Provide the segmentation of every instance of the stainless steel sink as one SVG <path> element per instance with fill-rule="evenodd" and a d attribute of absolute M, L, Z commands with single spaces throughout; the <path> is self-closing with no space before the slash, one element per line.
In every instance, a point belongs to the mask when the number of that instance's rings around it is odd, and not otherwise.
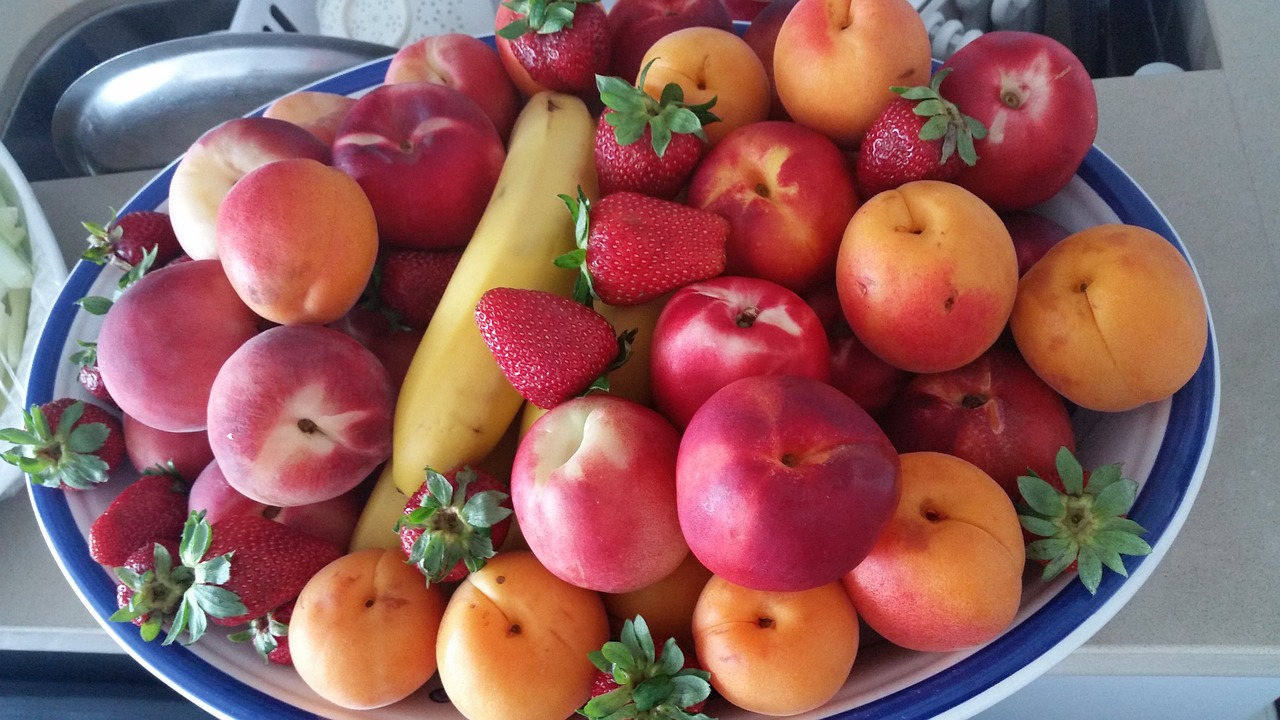
<path fill-rule="evenodd" d="M 76 80 L 57 102 L 52 121 L 53 145 L 65 169 L 78 174 L 101 174 L 162 167 L 187 149 L 204 131 L 225 120 L 243 115 L 305 84 L 368 61 L 392 54 L 395 48 L 353 40 L 295 33 L 223 32 L 166 41 L 132 51 L 102 63 Z"/>
<path fill-rule="evenodd" d="M 55 110 L 62 97 L 77 80 L 103 64 L 130 53 L 180 39 L 227 34 L 239 4 L 238 0 L 100 0 L 84 6 L 97 8 L 90 16 L 60 17 L 40 34 L 46 46 L 25 48 L 22 55 L 36 59 L 4 81 L 4 107 L 0 107 L 1 139 L 30 181 L 80 176 L 95 171 L 72 157 L 67 167 L 60 159 L 52 132 Z M 281 56 L 264 50 L 262 63 L 248 63 L 225 69 L 223 79 L 278 95 L 294 87 L 390 51 L 380 46 L 346 47 L 334 54 L 328 38 L 281 32 L 253 34 L 277 37 L 273 40 L 251 40 L 247 43 L 284 46 L 279 37 L 310 38 L 296 45 L 311 43 L 329 46 L 310 73 L 298 74 L 297 56 L 309 54 L 301 46 L 279 52 L 293 53 L 286 72 L 277 75 L 270 63 L 282 63 Z M 257 106 L 262 95 L 236 103 L 222 91 L 202 102 L 188 94 L 187 98 L 202 104 L 198 121 L 210 127 L 209 117 L 231 117 Z M 174 84 L 153 87 L 134 84 L 134 92 L 158 103 L 168 102 L 169 94 L 183 90 Z M 221 112 L 211 112 L 209 105 L 229 102 Z M 107 116 L 96 116 L 94 122 L 108 122 Z M 140 106 L 119 109 L 134 111 Z"/>

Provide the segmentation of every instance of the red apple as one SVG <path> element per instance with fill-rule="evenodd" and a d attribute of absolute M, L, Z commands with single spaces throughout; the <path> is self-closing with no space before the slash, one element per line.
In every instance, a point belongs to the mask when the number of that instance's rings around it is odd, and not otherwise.
<path fill-rule="evenodd" d="M 504 142 L 509 136 L 522 103 L 519 92 L 506 71 L 495 49 L 476 37 L 460 33 L 447 33 L 427 36 L 399 49 L 391 58 L 385 76 L 386 84 L 423 81 L 438 83 L 457 89 L 470 97 L 484 109 Z"/>
<path fill-rule="evenodd" d="M 104 317 L 98 339 L 98 366 L 105 384 L 121 411 L 152 428 L 177 434 L 205 429 L 211 387 L 225 359 L 258 332 L 261 321 L 239 297 L 217 260 L 192 260 L 151 271 L 138 280 L 112 306 Z"/>
<path fill-rule="evenodd" d="M 894 511 L 900 496 L 898 454 L 872 418 L 851 399 L 826 383 L 792 375 L 761 375 L 741 379 L 720 389 L 697 411 L 683 434 L 677 459 L 677 503 L 680 523 L 691 550 L 710 571 L 732 583 L 757 590 L 790 592 L 811 589 L 840 579 L 865 557 Z"/>
<path fill-rule="evenodd" d="M 963 168 L 955 181 L 979 196 L 998 211 L 1020 210 L 1049 199 L 1067 185 L 1092 145 L 1097 133 L 1097 97 L 1088 71 L 1070 49 L 1053 38 L 1036 33 L 1006 30 L 986 33 L 965 45 L 941 65 L 952 70 L 946 81 L 946 97 L 989 129 L 986 137 L 974 143 L 981 162 Z"/>
<path fill-rule="evenodd" d="M 1015 499 L 1020 498 L 1016 478 L 1032 470 L 1043 475 L 1054 470 L 1057 451 L 1064 446 L 1075 452 L 1075 435 L 1064 399 L 1041 380 L 1013 348 L 999 345 L 966 366 L 947 372 L 915 376 L 886 410 L 883 422 L 884 431 L 900 452 L 932 451 L 957 456 L 978 466 Z"/>
<path fill-rule="evenodd" d="M 521 440 L 512 468 L 511 496 L 525 542 L 547 569 L 570 584 L 604 592 L 617 593 L 635 591 L 672 574 L 689 553 L 676 516 L 675 468 L 680 436 L 668 420 L 646 406 L 609 394 L 592 394 L 557 405 L 536 421 Z"/>
<path fill-rule="evenodd" d="M 826 331 L 830 350 L 830 383 L 854 400 L 878 421 L 885 410 L 913 375 L 889 364 L 868 350 L 853 332 L 843 314 L 834 284 L 829 284 L 803 297 L 816 312 Z"/>
<path fill-rule="evenodd" d="M 125 413 L 122 419 L 123 432 L 127 456 L 134 467 L 140 471 L 171 466 L 185 480 L 190 481 L 198 475 L 213 457 L 207 433 L 204 429 L 187 432 L 169 432 L 150 427 Z"/>
<path fill-rule="evenodd" d="M 492 121 L 477 103 L 459 90 L 432 82 L 407 82 L 380 86 L 359 99 L 347 114 L 333 148 L 334 164 L 356 179 L 372 204 L 381 240 L 393 246 L 416 248 L 451 248 L 466 245 L 493 191 L 505 157 L 504 146 Z"/>
<path fill-rule="evenodd" d="M 1018 260 L 1019 272 L 1020 277 L 1052 247 L 1071 233 L 1054 221 L 1040 214 L 1029 211 L 1017 211 L 1001 215 L 1013 242 Z"/>
<path fill-rule="evenodd" d="M 247 117 L 229 120 L 210 129 L 194 142 L 175 167 L 169 190 L 168 209 L 175 234 L 185 253 L 194 259 L 213 259 L 218 257 L 215 228 L 217 213 L 223 199 L 237 181 L 251 171 L 272 161 L 296 158 L 305 158 L 328 164 L 331 158 L 330 147 L 304 128 L 287 120 L 263 117 Z"/>
<path fill-rule="evenodd" d="M 801 376 L 825 382 L 829 379 L 829 349 L 824 330 L 812 308 L 797 294 L 769 280 L 734 276 L 723 276 L 682 287 L 668 300 L 655 325 L 650 353 L 654 405 L 678 427 L 683 428 L 703 402 L 719 389 L 738 379 L 755 375 L 784 374 Z"/>
<path fill-rule="evenodd" d="M 801 294 L 834 277 L 834 264 L 843 233 L 859 202 L 853 176 L 843 152 L 825 135 L 788 121 L 756 122 L 733 131 L 712 147 L 694 171 L 688 191 L 688 204 L 717 213 L 730 221 L 725 274 L 765 278 Z"/>
<path fill-rule="evenodd" d="M 975 359 L 994 343 L 1006 327 L 1018 288 L 1017 261 L 1011 239 L 998 215 L 971 192 L 949 182 L 924 180 L 911 182 L 871 197 L 857 211 L 847 227 L 837 260 L 837 287 L 844 314 L 860 341 L 885 361 L 908 372 L 939 372 L 959 367 Z"/>
<path fill-rule="evenodd" d="M 250 499 L 230 485 L 217 462 L 212 460 L 195 478 L 190 487 L 188 498 L 189 511 L 204 511 L 206 519 L 212 524 L 225 517 L 252 514 L 264 517 L 325 540 L 340 547 L 348 546 L 363 505 L 358 488 L 333 498 L 316 503 L 289 507 L 272 506 Z"/>
<path fill-rule="evenodd" d="M 272 506 L 292 506 L 321 502 L 352 490 L 389 456 L 391 447 L 391 421 L 395 398 L 386 370 L 371 352 L 347 335 L 324 326 L 281 325 L 265 331 L 240 347 L 223 365 L 210 391 L 208 406 L 209 434 L 215 457 L 233 488 L 254 500 Z"/>
<path fill-rule="evenodd" d="M 608 21 L 613 52 L 608 73 L 634 83 L 638 77 L 644 55 L 658 39 L 678 29 L 702 25 L 733 32 L 733 18 L 721 0 L 618 0 L 608 12 Z"/>

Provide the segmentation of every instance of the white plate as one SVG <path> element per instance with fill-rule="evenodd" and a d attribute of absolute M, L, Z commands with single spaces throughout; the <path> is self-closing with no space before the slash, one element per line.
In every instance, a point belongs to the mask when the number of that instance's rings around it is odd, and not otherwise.
<path fill-rule="evenodd" d="M 33 279 L 28 310 L 22 321 L 26 334 L 16 364 L 11 366 L 5 358 L 5 350 L 0 346 L 0 427 L 19 427 L 22 423 L 22 412 L 28 378 L 40 330 L 67 276 L 65 262 L 51 229 L 22 171 L 6 148 L 0 143 L 0 205 L 18 208 L 19 226 L 25 228 L 27 238 L 21 249 L 33 272 Z M 0 498 L 7 497 L 20 489 L 25 479 L 17 469 L 7 464 L 0 464 Z"/>
<path fill-rule="evenodd" d="M 1217 427 L 1219 394 L 1218 347 L 1211 323 L 1208 350 L 1194 378 L 1171 399 L 1121 414 L 1076 413 L 1080 455 L 1086 466 L 1118 461 L 1143 486 L 1130 516 L 1146 528 L 1153 551 L 1148 557 L 1125 557 L 1129 577 L 1107 572 L 1095 596 L 1071 576 L 1046 584 L 1029 578 L 1018 618 L 1006 633 L 986 645 L 963 652 L 927 654 L 902 650 L 883 643 L 862 648 L 848 683 L 828 705 L 801 718 L 964 718 L 987 708 L 1039 676 L 1092 636 L 1137 592 L 1167 552 L 1184 521 L 1204 476 Z M 116 608 L 114 580 L 86 554 L 85 530 L 115 492 L 109 489 L 73 494 L 34 486 L 29 490 L 42 529 L 61 567 L 89 609 L 122 647 L 159 677 L 215 715 L 231 718 L 406 718 L 442 720 L 462 717 L 438 694 L 435 681 L 405 701 L 381 710 L 358 712 L 332 706 L 309 690 L 292 669 L 264 665 L 250 652 L 213 634 L 191 648 L 142 643 L 134 626 L 106 620 Z M 1093 149 L 1070 186 L 1040 209 L 1069 230 L 1116 221 L 1143 226 L 1163 235 L 1186 256 L 1186 250 L 1160 211 L 1133 180 L 1100 151 Z M 111 288 L 117 272 L 82 263 L 76 267 L 59 299 L 40 342 L 28 402 L 41 402 L 64 394 L 83 395 L 66 358 L 78 339 L 94 338 L 100 320 L 76 310 L 75 299 Z M 313 85 L 309 89 L 357 95 L 382 82 L 387 60 L 367 64 Z M 155 208 L 165 202 L 172 164 L 130 200 L 124 211 Z M 717 701 L 706 711 L 725 720 L 754 717 Z"/>

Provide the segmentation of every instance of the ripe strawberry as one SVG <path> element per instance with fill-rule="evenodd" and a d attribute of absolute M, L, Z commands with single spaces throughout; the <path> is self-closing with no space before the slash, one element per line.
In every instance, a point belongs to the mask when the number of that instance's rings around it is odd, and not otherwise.
<path fill-rule="evenodd" d="M 501 287 L 488 290 L 477 302 L 475 317 L 485 342 L 500 367 L 515 389 L 529 401 L 543 408 L 550 408 L 587 390 L 615 363 L 625 359 L 634 331 L 615 338 L 613 326 L 595 310 L 585 305 L 547 291 Z"/>
<path fill-rule="evenodd" d="M 0 458 L 20 469 L 30 477 L 33 483 L 52 488 L 87 489 L 108 480 L 112 469 L 118 467 L 126 457 L 121 422 L 103 408 L 68 397 L 51 401 L 24 413 L 24 427 L 0 429 L 0 440 L 13 444 Z"/>
<path fill-rule="evenodd" d="M 656 100 L 642 89 L 650 65 L 645 65 L 635 86 L 620 77 L 598 76 L 596 83 L 605 109 L 598 122 L 595 138 L 595 162 L 602 196 L 628 190 L 666 199 L 673 199 L 684 186 L 707 148 L 707 142 L 703 126 L 719 119 L 710 112 L 715 100 L 700 105 L 686 106 L 683 100 L 683 91 L 678 84 L 669 83 Z"/>
<path fill-rule="evenodd" d="M 157 541 L 179 542 L 187 517 L 188 487 L 176 473 L 160 472 L 145 472 L 122 491 L 94 521 L 90 528 L 88 539 L 90 556 L 98 563 L 112 567 L 124 564 L 127 557 L 137 549 Z"/>
<path fill-rule="evenodd" d="M 184 253 L 175 235 L 168 213 L 142 210 L 128 213 L 120 217 L 114 217 L 105 227 L 94 223 L 86 222 L 81 224 L 91 233 L 88 239 L 89 246 L 82 254 L 81 258 L 100 265 L 109 262 L 127 270 L 141 262 L 145 253 L 155 248 L 155 258 L 152 264 L 156 267 L 163 266 Z"/>
<path fill-rule="evenodd" d="M 929 86 L 906 87 L 896 86 L 890 88 L 902 97 L 894 99 L 872 123 L 862 141 L 857 157 L 855 176 L 860 195 L 865 199 L 885 190 L 895 188 L 909 181 L 928 179 L 949 181 L 956 177 L 964 165 L 972 165 L 978 160 L 973 142 L 986 136 L 986 129 L 979 121 L 962 113 L 956 105 L 946 100 L 940 93 L 940 85 L 950 71 L 945 68 L 934 75 Z"/>
<path fill-rule="evenodd" d="M 511 522 L 511 501 L 503 486 L 490 474 L 466 466 L 443 475 L 428 467 L 425 482 L 407 501 L 402 518 L 396 524 L 402 548 L 410 564 L 417 565 L 429 582 L 454 582 L 481 568 L 505 539 Z"/>
<path fill-rule="evenodd" d="M 1123 576 L 1128 574 L 1120 555 L 1145 555 L 1151 553 L 1151 546 L 1139 536 L 1147 532 L 1142 526 L 1126 517 L 1136 499 L 1138 484 L 1122 476 L 1119 464 L 1104 465 L 1087 473 L 1068 448 L 1061 448 L 1056 456 L 1056 473 L 1044 479 L 1034 472 L 1018 478 L 1018 488 L 1025 502 L 1019 509 L 1019 518 L 1026 535 L 1033 537 L 1027 546 L 1027 558 L 1045 565 L 1041 579 L 1048 580 L 1065 571 L 1077 571 L 1082 582 L 1091 594 L 1096 594 L 1104 565 Z"/>
<path fill-rule="evenodd" d="M 576 95 L 586 99 L 593 91 L 596 73 L 606 71 L 611 55 L 612 47 L 605 11 L 598 0 L 510 0 L 501 4 L 516 15 L 515 20 L 497 30 L 498 36 L 509 41 L 511 53 L 535 83 L 547 89 Z"/>
<path fill-rule="evenodd" d="M 592 697 L 579 713 L 589 718 L 632 718 L 636 720 L 654 720 L 672 718 L 684 720 L 711 720 L 700 712 L 710 694 L 709 674 L 683 653 L 673 638 L 667 639 L 659 656 L 646 623 L 641 616 L 624 621 L 619 641 L 607 642 L 601 650 L 589 652 L 589 658 L 598 670 L 592 691 Z"/>
<path fill-rule="evenodd" d="M 574 295 L 582 303 L 592 296 L 610 305 L 620 306 L 640 304 L 691 283 L 717 276 L 723 272 L 726 262 L 726 247 L 730 226 L 726 219 L 712 212 L 631 191 L 613 193 L 592 204 L 579 188 L 578 200 L 561 195 L 575 221 L 577 249 L 558 258 L 555 263 L 561 267 L 581 269 Z"/>
<path fill-rule="evenodd" d="M 383 307 L 394 312 L 402 323 L 412 329 L 421 330 L 425 329 L 461 256 L 461 250 L 434 251 L 422 250 L 392 250 L 381 261 L 376 290 L 378 300 Z"/>
<path fill-rule="evenodd" d="M 263 616 L 296 598 L 307 581 L 320 569 L 343 554 L 343 548 L 258 515 L 240 515 L 228 517 L 211 526 L 201 510 L 188 514 L 176 555 L 162 543 L 154 543 L 153 558 L 142 556 L 140 573 L 137 557 L 116 570 L 117 578 L 128 588 L 117 591 L 120 608 L 110 619 L 131 622 L 142 616 L 142 637 L 149 642 L 166 622 L 171 626 L 162 644 L 170 644 L 186 630 L 189 644 L 200 639 L 210 622 L 233 627 Z"/>
<path fill-rule="evenodd" d="M 211 619 L 218 624 L 232 626 L 248 622 L 264 615 L 297 597 L 308 580 L 323 567 L 344 554 L 344 549 L 325 540 L 262 516 L 254 514 L 230 516 L 219 520 L 211 526 L 211 541 L 204 555 L 205 559 L 225 554 L 232 556 L 229 577 L 225 584 L 226 589 L 236 594 L 245 608 L 244 612 L 223 617 L 215 616 Z"/>
<path fill-rule="evenodd" d="M 230 575 L 230 555 L 206 556 L 210 540 L 210 528 L 201 511 L 190 514 L 185 522 L 179 543 L 175 547 L 172 541 L 149 543 L 139 548 L 115 572 L 118 579 L 117 594 L 118 610 L 108 618 L 115 622 L 131 622 L 139 626 L 142 639 L 149 642 L 157 637 L 165 624 L 171 625 L 162 643 L 167 646 L 178 639 L 184 631 L 188 633 L 187 645 L 196 642 L 206 631 L 209 617 L 225 617 L 241 613 L 246 609 L 238 598 L 224 586 Z"/>
<path fill-rule="evenodd" d="M 68 357 L 70 361 L 76 364 L 79 368 L 77 377 L 82 387 L 95 397 L 114 406 L 115 402 L 102 379 L 100 371 L 98 367 L 96 353 L 96 342 L 90 341 L 78 340 L 77 343 L 82 349 Z"/>
<path fill-rule="evenodd" d="M 292 665 L 292 659 L 288 641 L 288 625 L 296 602 L 291 600 L 275 610 L 252 620 L 246 629 L 229 635 L 228 639 L 234 642 L 252 642 L 254 648 L 265 661 L 282 665 Z"/>

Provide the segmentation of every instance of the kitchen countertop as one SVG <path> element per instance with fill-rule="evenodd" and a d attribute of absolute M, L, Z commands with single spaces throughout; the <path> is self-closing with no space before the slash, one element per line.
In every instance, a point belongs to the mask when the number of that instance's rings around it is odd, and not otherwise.
<path fill-rule="evenodd" d="M 1095 81 L 1100 113 L 1097 145 L 1127 171 L 1165 213 L 1190 252 L 1207 292 L 1219 346 L 1222 388 L 1219 430 L 1205 481 L 1176 542 L 1140 591 L 1101 631 L 1050 671 L 1050 675 L 1230 676 L 1274 680 L 1272 699 L 1280 693 L 1280 536 L 1273 530 L 1280 508 L 1271 467 L 1280 467 L 1280 446 L 1269 433 L 1280 413 L 1280 384 L 1273 382 L 1280 358 L 1280 148 L 1269 122 L 1280 96 L 1280 77 L 1273 70 L 1280 58 L 1280 4 L 1270 0 L 1211 2 L 1206 3 L 1220 50 L 1222 69 Z M 12 588 L 14 579 L 41 591 L 0 596 L 0 650 L 65 650 L 119 652 L 61 576 L 39 533 L 26 495 L 0 501 L 0 575 Z M 146 172 L 35 183 L 35 191 L 70 261 L 83 238 L 82 219 L 104 220 L 111 206 L 120 207 L 153 173 Z"/>

